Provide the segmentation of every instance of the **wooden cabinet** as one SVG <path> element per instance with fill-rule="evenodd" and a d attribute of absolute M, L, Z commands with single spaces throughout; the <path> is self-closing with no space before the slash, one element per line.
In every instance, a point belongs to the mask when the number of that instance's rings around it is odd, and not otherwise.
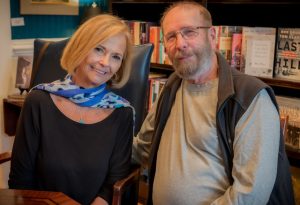
<path fill-rule="evenodd" d="M 23 103 L 23 101 L 17 100 L 3 99 L 3 105 L 4 123 L 4 132 L 9 136 L 15 136 L 16 130 L 17 125 L 19 117 Z"/>

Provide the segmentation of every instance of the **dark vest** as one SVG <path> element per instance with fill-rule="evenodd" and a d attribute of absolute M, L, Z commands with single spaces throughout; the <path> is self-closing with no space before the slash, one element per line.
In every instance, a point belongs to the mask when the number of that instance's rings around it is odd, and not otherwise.
<path fill-rule="evenodd" d="M 217 117 L 216 121 L 217 132 L 220 142 L 220 146 L 225 164 L 225 168 L 230 184 L 233 184 L 233 179 L 231 173 L 232 169 L 234 133 L 235 127 L 240 118 L 247 109 L 255 97 L 262 89 L 266 89 L 278 111 L 278 106 L 272 89 L 261 81 L 254 77 L 245 75 L 235 70 L 229 68 L 226 64 L 223 58 L 218 55 L 219 65 L 220 65 L 219 74 L 219 83 Z M 168 80 L 160 97 L 157 106 L 155 122 L 152 145 L 149 163 L 149 180 L 148 205 L 152 204 L 153 183 L 155 174 L 157 153 L 160 142 L 161 136 L 173 105 L 177 91 L 181 83 L 181 79 L 174 74 L 172 74 Z M 290 172 L 289 170 L 290 166 L 286 155 L 282 129 L 281 132 L 280 145 L 278 155 L 278 161 L 277 174 L 275 182 L 268 204 L 277 205 L 291 205 L 295 204 Z M 228 86 L 223 87 L 227 80 Z"/>

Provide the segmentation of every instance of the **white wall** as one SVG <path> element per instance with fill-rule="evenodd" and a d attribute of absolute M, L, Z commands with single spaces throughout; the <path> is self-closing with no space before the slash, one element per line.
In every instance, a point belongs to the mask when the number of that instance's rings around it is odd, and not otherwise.
<path fill-rule="evenodd" d="M 12 44 L 11 39 L 10 16 L 10 0 L 0 0 L 0 53 L 1 51 L 0 60 L 0 152 L 8 151 L 11 150 L 12 145 L 14 137 L 9 137 L 4 133 L 3 114 L 3 98 L 7 97 L 8 93 L 15 92 L 14 83 L 16 68 L 16 61 L 15 57 L 12 57 Z M 4 188 L 7 187 L 7 180 L 9 169 L 10 162 L 6 162 L 0 166 L 0 188 Z"/>

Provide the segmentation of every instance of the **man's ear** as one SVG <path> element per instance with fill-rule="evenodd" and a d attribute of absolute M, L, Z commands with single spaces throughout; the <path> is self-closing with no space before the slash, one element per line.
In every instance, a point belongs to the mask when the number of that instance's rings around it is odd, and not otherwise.
<path fill-rule="evenodd" d="M 216 30 L 214 26 L 211 26 L 209 29 L 209 34 L 212 39 L 212 40 L 216 41 Z"/>
<path fill-rule="evenodd" d="M 217 47 L 217 41 L 216 37 L 217 39 L 216 32 L 216 28 L 213 26 L 211 26 L 208 31 L 209 39 L 211 43 L 213 49 L 215 50 L 219 49 Z"/>

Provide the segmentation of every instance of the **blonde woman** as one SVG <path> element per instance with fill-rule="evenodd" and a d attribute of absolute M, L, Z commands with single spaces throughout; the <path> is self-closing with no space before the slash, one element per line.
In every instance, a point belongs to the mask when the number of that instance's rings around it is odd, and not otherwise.
<path fill-rule="evenodd" d="M 111 92 L 107 88 L 113 83 L 121 80 L 125 71 L 124 66 L 128 59 L 131 45 L 130 34 L 127 26 L 117 17 L 107 14 L 94 17 L 79 27 L 69 41 L 63 53 L 61 61 L 62 66 L 68 73 L 64 80 L 58 80 L 48 84 L 40 84 L 32 89 L 25 101 L 20 120 L 13 149 L 9 184 L 9 188 L 59 191 L 64 193 L 82 204 L 109 204 L 112 199 L 112 187 L 115 182 L 128 174 L 130 165 L 132 139 L 133 133 L 133 110 L 127 100 Z"/>

